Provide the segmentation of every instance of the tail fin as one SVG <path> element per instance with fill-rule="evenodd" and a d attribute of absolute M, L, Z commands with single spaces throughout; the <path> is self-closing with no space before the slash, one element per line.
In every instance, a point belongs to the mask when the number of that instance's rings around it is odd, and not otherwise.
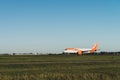
<path fill-rule="evenodd" d="M 95 52 L 97 50 L 98 46 L 98 45 L 99 44 L 95 43 L 92 48 L 91 51 L 91 52 Z"/>

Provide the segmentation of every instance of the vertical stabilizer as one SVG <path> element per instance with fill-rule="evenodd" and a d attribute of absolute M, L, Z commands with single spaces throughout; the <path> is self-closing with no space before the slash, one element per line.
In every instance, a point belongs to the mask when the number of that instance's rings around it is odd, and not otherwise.
<path fill-rule="evenodd" d="M 92 48 L 91 51 L 92 52 L 93 52 L 97 51 L 98 45 L 99 44 L 95 43 Z"/>

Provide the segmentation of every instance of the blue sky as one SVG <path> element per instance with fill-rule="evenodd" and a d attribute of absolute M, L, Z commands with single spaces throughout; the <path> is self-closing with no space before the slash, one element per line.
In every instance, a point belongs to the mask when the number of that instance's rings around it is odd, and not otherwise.
<path fill-rule="evenodd" d="M 120 49 L 120 36 L 119 38 L 120 30 L 120 1 L 118 0 L 0 0 L 0 53 L 4 53 L 9 52 L 7 53 L 20 52 L 38 52 L 42 53 L 61 52 L 67 47 L 89 48 L 90 47 L 96 42 L 100 43 L 99 44 L 99 48 L 103 51 L 119 51 Z"/>

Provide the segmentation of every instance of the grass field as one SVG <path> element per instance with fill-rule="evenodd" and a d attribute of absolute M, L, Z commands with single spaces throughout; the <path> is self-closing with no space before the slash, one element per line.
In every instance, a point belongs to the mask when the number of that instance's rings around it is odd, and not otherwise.
<path fill-rule="evenodd" d="M 29 56 L 25 55 L 27 56 L 0 56 L 0 80 L 120 80 L 120 56 L 114 55 L 87 55 L 83 56 L 71 55 L 35 55 L 37 56 L 33 55 Z"/>

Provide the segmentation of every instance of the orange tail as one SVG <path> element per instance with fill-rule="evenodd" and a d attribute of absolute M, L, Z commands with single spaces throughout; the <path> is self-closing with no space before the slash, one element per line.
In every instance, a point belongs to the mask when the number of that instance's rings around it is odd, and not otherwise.
<path fill-rule="evenodd" d="M 98 45 L 99 44 L 95 43 L 91 50 L 91 52 L 93 52 L 97 51 Z"/>

